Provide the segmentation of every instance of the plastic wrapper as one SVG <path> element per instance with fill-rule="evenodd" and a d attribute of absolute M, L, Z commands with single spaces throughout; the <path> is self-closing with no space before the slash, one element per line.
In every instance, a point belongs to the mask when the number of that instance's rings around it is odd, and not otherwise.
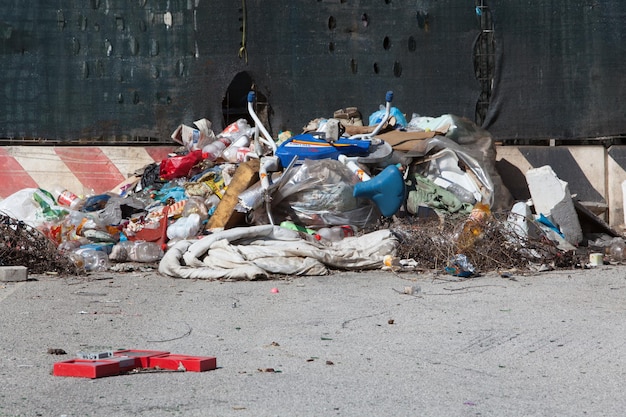
<path fill-rule="evenodd" d="M 143 173 L 140 182 L 142 190 L 150 187 L 155 189 L 159 189 L 163 186 L 164 182 L 160 180 L 160 163 L 154 163 L 146 166 Z"/>
<path fill-rule="evenodd" d="M 192 168 L 198 163 L 203 160 L 203 155 L 202 150 L 195 150 L 184 155 L 167 158 L 161 161 L 160 168 L 160 177 L 167 180 L 188 176 Z"/>
<path fill-rule="evenodd" d="M 457 254 L 450 260 L 448 265 L 444 268 L 447 273 L 454 276 L 461 277 L 473 277 L 476 273 L 475 268 L 464 254 Z"/>
<path fill-rule="evenodd" d="M 181 125 L 172 133 L 171 138 L 176 142 L 185 146 L 190 151 L 199 150 L 216 139 L 214 132 L 212 130 L 212 123 L 207 119 L 201 119 L 194 122 L 194 127 Z"/>
<path fill-rule="evenodd" d="M 205 199 L 201 197 L 196 196 L 192 196 L 186 201 L 185 205 L 181 214 L 182 217 L 187 217 L 191 214 L 197 214 L 199 217 L 201 222 L 208 220 L 208 210 L 205 204 Z"/>
<path fill-rule="evenodd" d="M 408 124 L 404 115 L 399 109 L 395 107 L 390 107 L 390 117 L 395 117 L 395 127 L 399 129 L 406 128 Z M 378 125 L 382 120 L 386 112 L 386 107 L 380 104 L 379 110 L 373 113 L 369 117 L 369 125 L 372 126 Z"/>
<path fill-rule="evenodd" d="M 481 202 L 488 204 L 497 211 L 509 209 L 513 203 L 513 198 L 500 177 L 496 169 L 496 151 L 491 134 L 468 119 L 450 114 L 443 115 L 437 118 L 421 116 L 414 114 L 407 127 L 407 131 L 432 131 L 439 132 L 446 135 L 438 135 L 424 141 L 412 151 L 406 153 L 405 156 L 415 158 L 444 149 L 448 149 L 454 151 L 466 170 L 475 177 L 476 182 L 480 183 L 482 197 Z"/>
<path fill-rule="evenodd" d="M 119 225 L 123 219 L 129 218 L 132 214 L 141 212 L 144 210 L 145 204 L 142 200 L 132 197 L 124 197 L 112 196 L 107 201 L 104 209 L 97 212 L 101 223 L 108 225 Z"/>
<path fill-rule="evenodd" d="M 208 169 L 192 178 L 183 185 L 185 193 L 189 196 L 194 196 L 207 197 L 212 194 L 216 194 L 220 199 L 223 195 L 227 185 L 226 178 L 223 174 L 226 169 L 220 165 Z"/>
<path fill-rule="evenodd" d="M 306 160 L 299 166 L 295 167 L 287 173 L 283 184 L 273 193 L 271 209 L 273 217 L 276 222 L 291 220 L 303 225 L 319 227 L 337 225 L 352 225 L 361 228 L 376 222 L 380 214 L 370 200 L 355 198 L 353 194 L 354 186 L 359 180 L 345 165 L 338 161 L 330 159 Z M 263 207 L 253 211 L 253 221 L 258 224 L 262 224 L 266 218 Z"/>
<path fill-rule="evenodd" d="M 181 217 L 173 223 L 168 226 L 167 231 L 167 237 L 170 239 L 185 239 L 190 238 L 195 236 L 199 233 L 202 222 L 200 217 L 197 213 L 192 213 L 187 216 Z"/>
<path fill-rule="evenodd" d="M 494 201 L 494 185 L 492 181 L 492 177 L 479 161 L 469 154 L 466 149 L 447 137 L 441 136 L 437 136 L 426 140 L 422 149 L 412 152 L 407 152 L 406 156 L 419 157 L 442 150 L 446 150 L 446 152 L 453 152 L 460 162 L 461 161 L 466 170 L 471 171 L 474 182 L 479 190 L 481 198 L 477 200 L 489 205 L 493 205 Z M 434 172 L 434 166 L 431 170 L 430 165 L 421 174 L 432 177 L 436 176 L 436 172 Z"/>
<path fill-rule="evenodd" d="M 38 227 L 47 222 L 56 221 L 63 218 L 69 212 L 69 208 L 57 205 L 52 195 L 45 190 L 33 188 L 25 188 L 9 196 L 0 202 L 0 212 L 18 220 L 20 220 L 34 227 Z"/>

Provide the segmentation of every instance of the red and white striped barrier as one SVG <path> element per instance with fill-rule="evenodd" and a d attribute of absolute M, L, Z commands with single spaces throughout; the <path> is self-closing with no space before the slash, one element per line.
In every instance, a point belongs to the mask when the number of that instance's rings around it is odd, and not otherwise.
<path fill-rule="evenodd" d="M 128 146 L 70 146 L 6 146 L 0 148 L 0 200 L 24 188 L 42 188 L 50 191 L 54 186 L 60 186 L 79 195 L 98 194 L 112 190 L 120 183 L 145 166 L 165 159 L 177 146 L 132 147 Z"/>

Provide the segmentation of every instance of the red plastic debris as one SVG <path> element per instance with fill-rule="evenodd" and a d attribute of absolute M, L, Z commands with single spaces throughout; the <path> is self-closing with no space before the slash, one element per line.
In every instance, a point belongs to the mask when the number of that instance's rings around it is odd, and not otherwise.
<path fill-rule="evenodd" d="M 55 363 L 53 369 L 53 375 L 60 376 L 91 378 L 96 378 L 119 375 L 120 373 L 127 372 L 140 368 L 159 368 L 169 370 L 179 370 L 201 372 L 216 369 L 216 358 L 212 357 L 171 354 L 167 351 L 145 350 L 121 350 L 113 352 L 113 356 L 97 359 L 85 359 L 79 358 Z"/>
<path fill-rule="evenodd" d="M 216 358 L 212 357 L 192 356 L 171 354 L 171 355 L 150 357 L 149 360 L 150 367 L 158 367 L 163 369 L 176 370 L 183 369 L 187 371 L 201 372 L 216 369 Z"/>
<path fill-rule="evenodd" d="M 53 375 L 58 376 L 92 378 L 96 378 L 119 375 L 120 371 L 120 363 L 116 361 L 77 359 L 74 359 L 55 363 L 53 369 Z"/>
<path fill-rule="evenodd" d="M 135 359 L 135 368 L 140 368 L 138 367 L 146 368 L 150 367 L 149 358 L 157 356 L 164 356 L 170 354 L 170 351 L 145 350 L 134 350 L 120 350 L 113 353 L 114 357 L 130 357 Z"/>

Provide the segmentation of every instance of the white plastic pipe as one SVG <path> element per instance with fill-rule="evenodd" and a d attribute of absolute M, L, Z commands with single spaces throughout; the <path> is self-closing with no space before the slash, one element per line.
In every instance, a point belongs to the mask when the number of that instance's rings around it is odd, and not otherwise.
<path fill-rule="evenodd" d="M 253 106 L 256 96 L 254 91 L 250 91 L 248 94 L 248 111 L 255 123 L 255 129 L 259 129 L 263 137 L 258 137 L 261 141 L 272 148 L 272 153 L 275 153 L 277 148 L 275 143 L 273 139 L 260 120 L 254 110 Z"/>

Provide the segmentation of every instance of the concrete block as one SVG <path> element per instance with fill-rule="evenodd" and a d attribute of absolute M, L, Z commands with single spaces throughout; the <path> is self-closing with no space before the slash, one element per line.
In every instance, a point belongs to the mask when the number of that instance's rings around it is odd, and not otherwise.
<path fill-rule="evenodd" d="M 560 180 L 550 166 L 546 165 L 541 167 L 529 170 L 526 174 L 526 178 L 536 214 L 543 214 L 548 217 L 557 225 L 567 241 L 573 245 L 577 245 L 582 241 L 583 237 L 582 229 L 571 196 L 567 182 Z"/>
<path fill-rule="evenodd" d="M 626 194 L 622 185 L 626 180 L 626 146 L 620 145 L 616 145 L 609 148 L 607 154 L 607 183 L 608 187 L 609 221 L 610 226 L 618 228 L 623 228 L 626 223 Z"/>
<path fill-rule="evenodd" d="M 26 281 L 28 277 L 27 267 L 23 266 L 0 266 L 0 281 L 7 282 Z"/>

